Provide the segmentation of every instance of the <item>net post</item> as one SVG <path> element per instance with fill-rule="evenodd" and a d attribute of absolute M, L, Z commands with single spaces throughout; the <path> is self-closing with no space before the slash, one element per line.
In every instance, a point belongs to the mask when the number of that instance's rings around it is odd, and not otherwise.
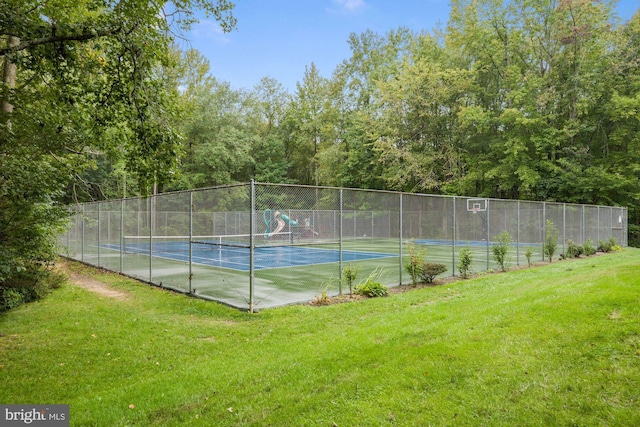
<path fill-rule="evenodd" d="M 255 251 L 254 232 L 255 206 L 255 183 L 253 179 L 251 179 L 250 184 L 250 223 L 249 227 L 250 231 L 250 235 L 249 239 L 250 245 L 250 264 L 249 287 L 249 312 L 252 313 L 254 312 L 254 261 Z"/>

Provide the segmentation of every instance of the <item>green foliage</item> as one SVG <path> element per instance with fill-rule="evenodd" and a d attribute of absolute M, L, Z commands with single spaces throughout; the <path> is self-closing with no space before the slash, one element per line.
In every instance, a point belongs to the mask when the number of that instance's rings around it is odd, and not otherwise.
<path fill-rule="evenodd" d="M 364 281 L 356 286 L 354 290 L 354 294 L 370 297 L 380 297 L 388 295 L 388 288 L 383 284 L 379 281 L 385 276 L 386 272 L 382 269 L 377 268 L 372 272 L 369 275 Z"/>
<path fill-rule="evenodd" d="M 417 285 L 422 277 L 424 268 L 425 259 L 427 252 L 426 247 L 422 246 L 418 247 L 415 243 L 413 238 L 408 245 L 408 259 L 405 268 L 410 275 L 413 286 Z"/>
<path fill-rule="evenodd" d="M 588 239 L 583 245 L 583 249 L 584 253 L 586 256 L 590 256 L 594 255 L 597 251 L 596 247 L 591 239 Z"/>
<path fill-rule="evenodd" d="M 468 278 L 469 274 L 472 272 L 473 254 L 469 246 L 461 249 L 459 253 L 459 257 L 458 270 L 463 278 Z"/>
<path fill-rule="evenodd" d="M 637 404 L 640 369 L 638 362 L 638 287 L 640 251 L 632 248 L 621 253 L 577 262 L 570 269 L 558 264 L 503 276 L 490 275 L 430 289 L 377 300 L 376 304 L 356 303 L 313 309 L 299 305 L 263 310 L 257 316 L 222 305 L 144 286 L 126 277 L 79 265 L 74 270 L 126 293 L 129 302 L 99 296 L 76 287 L 66 285 L 44 303 L 0 315 L 2 354 L 0 402 L 35 402 L 43 399 L 71 404 L 74 426 L 271 426 L 377 426 L 572 426 L 637 426 L 640 420 Z M 336 396 L 357 401 L 331 405 Z M 439 360 L 428 359 L 425 349 L 435 350 Z M 429 399 L 414 386 L 429 387 Z M 88 390 L 101 398 L 87 398 Z M 627 404 L 612 404 L 611 397 Z"/>
<path fill-rule="evenodd" d="M 0 312 L 12 309 L 24 303 L 35 301 L 42 298 L 48 294 L 53 290 L 59 288 L 65 279 L 63 275 L 55 272 L 45 265 L 41 264 L 37 264 L 24 267 L 10 277 L 0 282 Z"/>
<path fill-rule="evenodd" d="M 552 221 L 547 219 L 546 222 L 544 243 L 543 244 L 543 252 L 548 258 L 549 262 L 553 262 L 553 257 L 557 251 L 558 241 L 558 230 Z"/>
<path fill-rule="evenodd" d="M 364 282 L 356 286 L 355 291 L 356 294 L 365 296 L 370 297 L 380 297 L 388 295 L 388 288 L 384 285 L 372 279 L 369 279 Z"/>
<path fill-rule="evenodd" d="M 350 294 L 354 292 L 352 288 L 353 284 L 356 279 L 360 269 L 360 266 L 353 266 L 350 262 L 347 267 L 343 268 L 342 276 L 344 281 L 346 281 Z"/>
<path fill-rule="evenodd" d="M 610 241 L 607 241 L 599 240 L 599 245 L 598 243 L 597 251 L 605 253 L 611 252 L 612 248 L 612 245 Z"/>
<path fill-rule="evenodd" d="M 447 271 L 446 265 L 436 263 L 424 262 L 421 273 L 421 278 L 424 283 L 433 283 L 434 279 L 439 275 Z"/>
<path fill-rule="evenodd" d="M 577 245 L 573 240 L 568 240 L 567 243 L 566 257 L 569 258 L 577 258 L 584 253 L 584 249 L 581 245 Z"/>
<path fill-rule="evenodd" d="M 508 231 L 505 231 L 494 237 L 496 243 L 492 244 L 492 249 L 493 257 L 496 262 L 500 266 L 502 271 L 506 271 L 507 265 L 509 261 L 508 253 L 510 246 L 512 242 L 512 239 Z"/>
<path fill-rule="evenodd" d="M 534 254 L 534 248 L 530 247 L 527 247 L 525 252 L 525 256 L 527 260 L 528 266 L 529 267 L 533 266 L 532 265 L 532 258 Z"/>
<path fill-rule="evenodd" d="M 226 0 L 180 0 L 175 13 L 167 13 L 163 2 L 78 2 L 62 0 L 37 5 L 24 1 L 5 2 L 0 9 L 0 66 L 4 71 L 0 90 L 0 284 L 7 292 L 4 299 L 14 306 L 19 299 L 16 292 L 27 302 L 45 293 L 40 289 L 42 265 L 52 260 L 57 251 L 57 240 L 64 227 L 67 211 L 62 204 L 84 198 L 102 198 L 120 193 L 130 179 L 135 183 L 133 191 L 147 194 L 176 177 L 182 153 L 177 125 L 182 112 L 178 102 L 179 84 L 174 74 L 176 70 L 172 34 L 189 29 L 196 10 L 208 13 L 227 31 L 234 27 L 235 19 L 229 14 L 234 5 Z"/>

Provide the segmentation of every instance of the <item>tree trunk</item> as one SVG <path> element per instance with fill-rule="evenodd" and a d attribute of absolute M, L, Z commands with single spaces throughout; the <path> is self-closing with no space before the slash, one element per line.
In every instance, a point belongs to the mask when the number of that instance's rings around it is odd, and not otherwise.
<path fill-rule="evenodd" d="M 12 59 L 12 54 L 8 53 L 4 58 L 3 82 L 9 90 L 15 88 L 16 66 Z M 10 101 L 8 93 L 6 98 L 2 99 L 0 105 L 0 111 L 8 115 L 13 112 L 13 105 Z M 7 47 L 13 47 L 19 45 L 20 39 L 14 36 L 9 36 L 7 42 Z M 10 120 L 7 125 L 10 126 Z"/>

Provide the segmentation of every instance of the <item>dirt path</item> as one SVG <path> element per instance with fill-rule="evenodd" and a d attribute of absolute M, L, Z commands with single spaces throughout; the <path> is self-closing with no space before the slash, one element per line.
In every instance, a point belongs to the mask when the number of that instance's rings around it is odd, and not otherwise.
<path fill-rule="evenodd" d="M 74 285 L 81 287 L 105 297 L 112 298 L 118 300 L 125 300 L 129 299 L 129 295 L 127 293 L 117 290 L 111 288 L 105 283 L 88 276 L 71 271 L 65 262 L 58 262 L 56 266 L 58 269 L 69 277 L 69 282 Z"/>

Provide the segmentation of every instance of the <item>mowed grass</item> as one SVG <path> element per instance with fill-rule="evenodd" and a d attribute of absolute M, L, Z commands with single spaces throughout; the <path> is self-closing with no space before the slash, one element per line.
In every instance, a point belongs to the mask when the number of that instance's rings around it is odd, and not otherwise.
<path fill-rule="evenodd" d="M 127 295 L 121 299 L 111 298 L 68 284 L 44 300 L 0 315 L 0 403 L 69 403 L 72 426 L 104 426 L 242 426 L 430 426 L 640 426 L 640 250 L 627 248 L 623 252 L 480 277 L 364 301 L 318 307 L 303 305 L 272 309 L 250 314 L 132 281 L 124 277 L 72 263 L 72 270 L 93 276 Z"/>

